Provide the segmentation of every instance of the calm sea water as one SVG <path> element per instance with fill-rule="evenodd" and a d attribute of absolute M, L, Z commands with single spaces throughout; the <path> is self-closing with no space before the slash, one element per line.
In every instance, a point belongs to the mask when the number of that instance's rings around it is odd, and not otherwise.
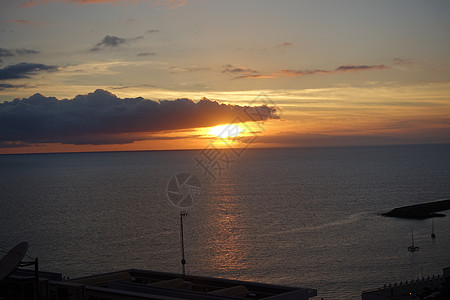
<path fill-rule="evenodd" d="M 380 287 L 387 283 L 442 273 L 442 267 L 450 266 L 450 217 L 434 219 L 436 240 L 430 239 L 431 220 L 406 220 L 380 217 L 380 213 L 398 206 L 450 198 L 450 145 L 424 145 L 416 146 L 280 149 L 250 149 L 234 160 L 215 182 L 209 179 L 192 159 L 200 156 L 198 151 L 10 155 L 0 155 L 0 247 L 7 249 L 24 240 L 30 243 L 29 255 L 40 259 L 40 269 L 61 272 L 66 276 L 75 277 L 128 268 L 139 268 L 180 273 L 179 210 L 168 202 L 166 188 L 171 177 L 180 172 L 194 173 L 202 183 L 203 195 L 184 220 L 187 267 L 186 273 L 315 288 L 323 299 L 360 299 L 362 290 Z M 420 252 L 410 253 L 406 250 L 411 242 L 411 227 Z"/>

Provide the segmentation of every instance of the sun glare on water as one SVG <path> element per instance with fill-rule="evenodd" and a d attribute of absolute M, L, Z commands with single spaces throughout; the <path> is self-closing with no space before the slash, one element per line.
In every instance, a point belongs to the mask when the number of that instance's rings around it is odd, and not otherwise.
<path fill-rule="evenodd" d="M 233 124 L 228 124 L 226 125 L 221 125 L 213 127 L 209 132 L 209 134 L 217 137 L 224 138 L 231 137 L 235 137 L 239 135 L 241 133 L 245 131 L 245 130 L 237 125 Z"/>

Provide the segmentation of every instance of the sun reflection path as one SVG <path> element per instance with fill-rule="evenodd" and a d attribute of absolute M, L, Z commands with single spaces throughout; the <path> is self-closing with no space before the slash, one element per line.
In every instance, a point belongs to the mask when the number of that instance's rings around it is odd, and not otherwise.
<path fill-rule="evenodd" d="M 245 216 L 244 208 L 240 204 L 231 182 L 225 183 L 228 179 L 223 178 L 222 182 L 216 186 L 220 191 L 218 200 L 211 203 L 211 212 L 206 220 L 208 228 L 206 243 L 210 253 L 205 257 L 208 268 L 208 272 L 215 274 L 222 274 L 222 276 L 233 277 L 233 279 L 250 280 L 249 269 L 251 268 L 249 259 L 252 248 L 247 228 L 248 226 Z"/>

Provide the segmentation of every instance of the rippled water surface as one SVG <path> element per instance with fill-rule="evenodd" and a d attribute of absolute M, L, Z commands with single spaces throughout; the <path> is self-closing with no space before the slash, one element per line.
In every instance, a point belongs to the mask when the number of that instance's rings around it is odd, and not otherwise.
<path fill-rule="evenodd" d="M 199 151 L 135 152 L 61 154 L 0 155 L 0 247 L 7 249 L 24 240 L 30 243 L 29 255 L 40 259 L 41 269 L 61 272 L 66 276 L 74 277 L 127 268 L 138 268 L 181 273 L 180 250 L 179 210 L 168 202 L 166 187 L 172 176 L 181 172 L 193 173 L 201 181 L 203 194 L 184 220 L 187 267 L 188 274 L 204 275 L 318 288 L 319 299 L 360 299 L 361 291 L 382 286 L 387 283 L 441 273 L 443 267 L 450 266 L 450 217 L 434 219 L 437 239 L 431 240 L 431 220 L 406 220 L 380 217 L 380 213 L 398 206 L 450 198 L 450 145 L 430 145 L 426 146 L 401 146 L 291 149 L 250 149 L 234 159 L 213 182 L 194 161 Z M 420 252 L 410 253 L 406 250 L 411 242 L 411 227 Z"/>

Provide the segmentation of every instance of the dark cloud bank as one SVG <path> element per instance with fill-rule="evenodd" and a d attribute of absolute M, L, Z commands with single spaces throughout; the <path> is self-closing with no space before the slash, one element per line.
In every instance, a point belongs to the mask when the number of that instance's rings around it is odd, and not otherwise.
<path fill-rule="evenodd" d="M 0 80 L 18 79 L 29 78 L 31 76 L 43 71 L 57 71 L 58 67 L 56 66 L 47 65 L 34 63 L 29 63 L 23 62 L 17 64 L 8 66 L 4 68 L 0 68 Z"/>
<path fill-rule="evenodd" d="M 120 144 L 131 143 L 135 141 L 153 139 L 147 133 L 203 127 L 229 123 L 238 118 L 243 121 L 258 120 L 262 121 L 273 118 L 277 118 L 276 109 L 264 105 L 252 108 L 236 105 L 228 105 L 209 100 L 205 98 L 196 103 L 192 100 L 186 99 L 155 101 L 142 98 L 119 98 L 107 91 L 100 90 L 86 95 L 79 95 L 72 99 L 59 100 L 54 97 L 46 97 L 40 94 L 36 94 L 28 98 L 14 100 L 10 102 L 0 103 L 0 147 L 17 147 L 30 144 L 45 143 L 88 144 Z M 245 113 L 256 109 L 263 113 L 258 115 Z"/>

